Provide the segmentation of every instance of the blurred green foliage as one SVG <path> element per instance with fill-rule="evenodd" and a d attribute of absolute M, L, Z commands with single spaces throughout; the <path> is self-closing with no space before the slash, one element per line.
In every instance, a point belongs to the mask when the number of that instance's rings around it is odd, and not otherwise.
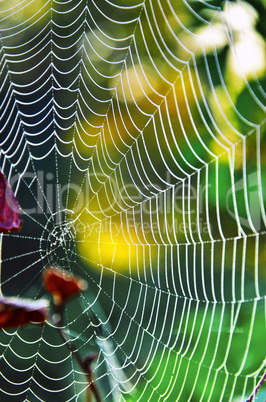
<path fill-rule="evenodd" d="M 213 239 L 218 240 L 221 236 L 217 221 L 217 202 L 224 236 L 228 239 L 224 278 L 221 274 L 222 246 L 217 245 L 214 264 L 211 260 L 211 251 L 207 249 L 205 255 L 205 276 L 215 275 L 215 290 L 225 285 L 225 293 L 231 303 L 214 305 L 210 289 L 206 290 L 212 303 L 207 307 L 203 302 L 187 311 L 178 337 L 181 318 L 175 315 L 171 349 L 160 340 L 160 328 L 155 328 L 155 343 L 151 346 L 151 338 L 142 337 L 143 353 L 139 360 L 144 364 L 151 351 L 149 370 L 136 371 L 132 366 L 129 371 L 140 378 L 132 395 L 122 397 L 128 401 L 175 401 L 180 394 L 180 401 L 235 401 L 249 394 L 255 386 L 253 378 L 265 357 L 265 306 L 258 300 L 252 325 L 252 307 L 256 293 L 254 288 L 255 258 L 259 263 L 259 285 L 262 295 L 265 290 L 265 240 L 260 240 L 259 254 L 255 255 L 256 245 L 251 237 L 248 241 L 245 280 L 245 300 L 239 304 L 232 302 L 232 271 L 241 288 L 242 256 L 238 250 L 234 268 L 232 239 L 238 236 L 235 207 L 248 236 L 255 232 L 248 222 L 246 199 L 250 200 L 249 209 L 257 230 L 261 229 L 257 175 L 258 157 L 257 139 L 254 133 L 257 126 L 261 125 L 261 145 L 266 141 L 265 114 L 260 104 L 264 101 L 265 73 L 244 82 L 229 63 L 232 47 L 227 41 L 204 53 L 196 37 L 208 24 L 196 17 L 193 10 L 219 30 L 222 23 L 217 14 L 217 9 L 225 3 L 217 0 L 208 2 L 196 1 L 188 3 L 178 2 L 178 22 L 173 17 L 167 2 L 149 1 L 141 15 L 141 25 L 135 23 L 141 9 L 133 8 L 126 15 L 131 24 L 114 24 L 95 9 L 88 20 L 93 28 L 85 27 L 88 40 L 72 60 L 66 63 L 65 38 L 70 33 L 71 52 L 80 45 L 84 29 L 65 28 L 72 22 L 71 15 L 65 14 L 64 29 L 60 24 L 62 16 L 55 11 L 64 11 L 70 4 L 53 4 L 54 41 L 53 50 L 58 57 L 54 71 L 54 99 L 67 106 L 77 99 L 74 89 L 87 87 L 92 96 L 87 100 L 91 109 L 90 113 L 81 100 L 81 108 L 87 115 L 80 114 L 73 133 L 74 118 L 68 120 L 58 136 L 65 144 L 56 139 L 59 149 L 65 154 L 72 152 L 75 158 L 77 153 L 73 146 L 73 137 L 84 160 L 81 167 L 86 169 L 99 131 L 104 129 L 104 142 L 113 165 L 107 167 L 104 154 L 98 153 L 95 165 L 96 173 L 103 169 L 107 177 L 130 146 L 137 161 L 137 151 L 133 144 L 142 132 L 147 139 L 146 148 L 140 143 L 138 151 L 147 176 L 156 185 L 163 187 L 147 159 L 147 152 L 153 156 L 154 168 L 160 177 L 165 178 L 167 170 L 160 154 L 165 156 L 174 172 L 183 179 L 190 174 L 192 183 L 194 169 L 202 169 L 202 185 L 206 187 L 202 201 L 203 212 L 207 196 Z M 131 264 L 130 276 L 144 283 L 144 273 L 148 272 L 147 261 L 136 249 L 130 255 L 125 239 L 118 238 L 119 244 L 117 260 L 113 258 L 114 246 L 109 251 L 103 243 L 104 265 L 113 267 L 117 273 L 116 280 L 120 286 L 117 296 L 120 306 L 124 305 L 129 291 L 132 298 L 146 302 L 146 311 L 151 312 L 155 295 L 151 292 L 146 300 L 140 296 L 139 286 L 130 288 L 124 276 L 129 275 L 129 266 L 124 265 L 124 256 Z M 43 30 L 43 38 L 50 30 L 51 4 L 40 0 L 31 4 L 4 20 L 3 25 L 29 23 L 25 34 L 6 39 L 6 46 L 21 46 L 24 51 L 32 49 L 32 60 L 23 62 L 25 70 L 39 58 L 37 33 Z M 86 298 L 98 293 L 99 276 L 101 280 L 103 318 L 110 314 L 110 295 L 113 290 L 114 272 L 103 275 L 99 270 L 100 259 L 96 234 L 92 232 L 93 244 L 79 249 L 80 255 L 76 270 L 81 271 L 85 267 L 92 281 Z M 86 354 L 97 347 L 93 335 L 93 314 L 85 314 L 82 322 L 73 320 L 84 310 L 74 301 L 68 308 L 68 320 L 73 323 L 72 335 L 79 334 L 79 346 Z M 61 347 L 56 350 L 43 342 L 38 352 L 48 361 L 56 358 L 62 361 L 59 374 L 64 388 L 74 379 L 67 374 L 73 371 L 67 348 Z M 129 318 L 135 315 L 135 306 L 127 306 L 128 315 L 116 333 L 118 344 L 123 338 L 128 326 L 132 326 L 128 342 L 134 343 L 139 324 L 146 328 L 150 317 L 132 323 Z M 257 13 L 253 30 L 265 41 L 265 2 L 261 0 L 247 1 Z M 75 374 L 76 388 L 71 387 L 63 393 L 49 395 L 38 390 L 38 397 L 48 401 L 65 401 L 84 386 L 82 374 Z M 55 339 L 54 330 L 47 325 L 41 335 L 39 329 L 22 329 L 24 338 L 29 337 L 26 356 L 33 355 L 37 344 L 31 343 L 40 336 Z M 59 367 L 50 372 L 51 366 L 43 360 L 39 371 L 35 371 L 34 390 L 39 380 L 43 388 L 50 387 L 52 382 L 42 376 L 42 371 L 54 379 Z M 14 78 L 19 85 L 26 85 L 43 73 L 51 61 L 47 59 L 32 71 Z M 40 277 L 31 282 L 32 274 L 30 269 L 22 281 L 27 295 L 41 294 Z M 160 267 L 158 283 L 164 283 L 167 268 L 164 255 L 153 254 L 149 262 Z M 98 6 L 118 21 L 125 21 L 125 10 L 113 8 L 103 0 L 97 2 Z M 91 182 L 105 207 L 109 203 L 100 182 L 92 177 Z M 136 182 L 143 191 L 137 171 L 133 169 L 131 178 L 122 162 L 121 167 L 125 172 L 125 185 Z M 60 176 L 63 182 L 69 180 L 69 158 L 60 160 Z M 24 360 L 7 349 L 7 360 L 19 369 L 23 369 Z M 73 167 L 71 180 L 81 187 L 85 176 Z M 8 293 L 21 290 L 23 284 L 14 280 L 5 285 Z M 121 317 L 121 308 L 112 311 L 110 327 L 115 328 Z M 260 164 L 262 178 L 266 173 L 266 151 L 261 147 Z M 4 361 L 2 365 L 7 377 L 18 381 L 17 374 Z M 3 278 L 12 277 L 18 268 L 8 261 Z M 17 337 L 11 341 L 12 350 L 23 350 L 26 344 Z M 125 38 L 120 49 L 118 40 L 108 38 L 92 23 L 93 19 L 113 38 Z M 202 277 L 193 277 L 193 261 L 191 256 L 190 274 L 200 294 Z M 168 54 L 168 63 L 164 60 L 154 43 L 154 36 Z M 6 239 L 9 251 L 2 251 L 7 261 L 13 252 L 14 239 Z M 85 3 L 74 0 L 70 6 L 77 5 L 76 16 L 82 15 Z M 89 52 L 93 65 L 86 61 L 80 65 L 81 52 Z M 93 224 L 96 220 L 85 214 L 79 220 L 85 225 Z M 110 388 L 102 365 L 102 387 L 109 392 Z M 244 191 L 244 166 L 250 174 L 246 195 Z M 51 149 L 55 141 L 53 137 L 41 146 L 42 151 Z M 74 209 L 77 194 L 69 194 L 69 208 Z M 128 54 L 132 30 L 137 47 Z M 171 218 L 162 212 L 158 218 L 161 225 Z M 162 317 L 168 301 L 162 296 L 160 307 Z M 48 159 L 37 166 L 48 170 L 52 164 Z M 262 402 L 266 395 L 265 387 L 260 391 L 256 400 Z M 106 121 L 106 116 L 112 96 L 116 101 Z M 157 125 L 157 133 L 148 122 L 152 114 Z M 180 231 L 176 235 L 179 242 L 184 244 L 185 234 Z M 30 375 L 27 371 L 20 376 L 19 380 L 27 381 Z M 197 214 L 191 211 L 190 222 L 197 223 Z M 67 71 L 74 67 L 72 75 L 60 74 L 59 69 Z M 9 342 L 11 337 L 1 333 L 2 343 Z M 25 217 L 25 233 L 33 231 Z M 43 134 L 44 140 L 54 129 L 48 125 L 48 130 Z M 118 361 L 123 361 L 124 354 L 117 348 Z M 90 195 L 82 198 L 83 207 L 89 203 Z M 207 233 L 200 233 L 206 243 L 211 239 Z M 101 216 L 96 199 L 91 205 Z M 208 181 L 206 178 L 204 164 L 209 164 Z M 233 200 L 232 187 L 236 182 L 237 190 Z M 2 379 L 7 390 L 12 390 L 12 383 L 8 384 Z M 266 188 L 264 181 L 262 195 L 265 203 Z M 169 144 L 179 168 L 171 158 Z M 139 192 L 132 188 L 130 196 L 137 196 Z M 150 216 L 135 217 L 135 223 Z M 235 332 L 229 332 L 236 317 Z M 27 196 L 23 195 L 22 204 L 27 205 Z M 230 399 L 230 389 L 234 389 L 234 399 Z M 237 296 L 238 301 L 242 298 L 242 287 Z M 235 144 L 233 156 L 229 144 Z M 82 75 L 84 81 L 77 81 L 78 74 Z M 180 222 L 183 216 L 180 212 L 176 217 Z M 12 1 L 18 11 L 20 3 Z M 162 8 L 168 20 L 162 19 Z M 54 118 L 51 109 L 47 119 Z M 237 374 L 244 360 L 241 375 Z M 138 233 L 128 232 L 136 239 Z M 149 80 L 153 89 L 148 85 L 145 76 Z M 181 39 L 178 44 L 175 34 Z M 161 113 L 156 113 L 159 104 Z M 170 177 L 172 184 L 177 179 Z M 96 55 L 95 48 L 103 60 Z M 171 126 L 167 113 L 171 115 Z M 26 264 L 30 265 L 28 255 Z"/>

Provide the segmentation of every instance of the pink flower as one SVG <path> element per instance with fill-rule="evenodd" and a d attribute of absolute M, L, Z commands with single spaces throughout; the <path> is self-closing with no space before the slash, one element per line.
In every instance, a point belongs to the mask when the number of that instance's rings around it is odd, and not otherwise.
<path fill-rule="evenodd" d="M 19 230 L 22 224 L 20 208 L 18 203 L 11 188 L 8 183 L 6 178 L 4 174 L 0 171 L 0 233 L 6 233 L 14 231 Z"/>
<path fill-rule="evenodd" d="M 71 298 L 75 296 L 79 293 L 87 288 L 87 283 L 82 279 L 55 267 L 49 267 L 44 271 L 43 276 L 43 282 L 45 287 L 47 291 L 53 295 L 55 303 L 60 304 Z"/>
<path fill-rule="evenodd" d="M 34 300 L 6 297 L 0 296 L 0 329 L 4 328 L 8 328 L 17 327 L 31 323 L 44 323 L 48 316 L 47 310 L 48 304 L 47 300 L 41 299 L 43 300 L 32 301 Z"/>

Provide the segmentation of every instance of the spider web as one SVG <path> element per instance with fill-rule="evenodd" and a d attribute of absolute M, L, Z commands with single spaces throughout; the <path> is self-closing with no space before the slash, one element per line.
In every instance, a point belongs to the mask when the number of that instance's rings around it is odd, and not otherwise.
<path fill-rule="evenodd" d="M 82 357 L 96 351 L 97 358 L 93 366 L 93 378 L 104 401 L 242 401 L 249 396 L 262 374 L 265 356 L 265 184 L 265 128 L 264 55 L 255 50 L 265 46 L 257 24 L 260 16 L 255 8 L 246 2 L 150 0 L 27 1 L 4 0 L 0 3 L 1 29 L 1 169 L 6 175 L 22 208 L 23 226 L 20 232 L 1 235 L 1 291 L 6 295 L 36 299 L 47 297 L 42 286 L 42 270 L 48 265 L 59 266 L 86 279 L 89 289 L 67 304 L 64 320 L 65 328 Z M 1 394 L 5 401 L 86 401 L 88 384 L 84 375 L 52 324 L 48 322 L 43 326 L 30 326 L 1 332 Z M 265 396 L 262 389 L 257 398 Z"/>

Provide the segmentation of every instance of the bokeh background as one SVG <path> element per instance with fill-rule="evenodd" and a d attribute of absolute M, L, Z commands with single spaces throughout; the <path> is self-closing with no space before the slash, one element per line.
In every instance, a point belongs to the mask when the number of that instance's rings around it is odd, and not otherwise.
<path fill-rule="evenodd" d="M 49 298 L 42 286 L 42 271 L 48 265 L 55 265 L 79 275 L 88 282 L 88 290 L 67 304 L 65 327 L 82 357 L 97 351 L 98 358 L 93 367 L 93 376 L 105 401 L 244 401 L 252 391 L 265 369 L 265 290 L 266 286 L 265 219 L 265 64 L 266 13 L 264 0 L 240 1 L 148 1 L 141 3 L 134 0 L 89 1 L 2 0 L 0 4 L 1 56 L 1 169 L 6 175 L 22 208 L 23 226 L 20 232 L 1 236 L 1 290 L 4 295 L 34 299 Z M 50 401 L 87 400 L 87 380 L 50 322 L 41 327 L 33 326 L 1 332 L 1 394 L 5 401 Z M 255 400 L 263 402 L 266 397 L 265 385 Z"/>

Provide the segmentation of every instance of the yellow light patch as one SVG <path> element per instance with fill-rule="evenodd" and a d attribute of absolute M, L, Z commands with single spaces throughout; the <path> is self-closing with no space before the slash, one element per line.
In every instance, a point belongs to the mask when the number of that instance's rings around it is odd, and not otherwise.
<path fill-rule="evenodd" d="M 139 268 L 137 263 L 138 257 L 138 246 L 134 244 L 129 244 L 125 239 L 123 232 L 116 234 L 109 232 L 99 232 L 99 226 L 94 225 L 93 229 L 88 227 L 87 233 L 82 234 L 78 234 L 78 252 L 92 268 L 100 269 L 103 267 L 106 273 L 115 271 L 116 272 L 132 273 L 137 272 Z"/>

